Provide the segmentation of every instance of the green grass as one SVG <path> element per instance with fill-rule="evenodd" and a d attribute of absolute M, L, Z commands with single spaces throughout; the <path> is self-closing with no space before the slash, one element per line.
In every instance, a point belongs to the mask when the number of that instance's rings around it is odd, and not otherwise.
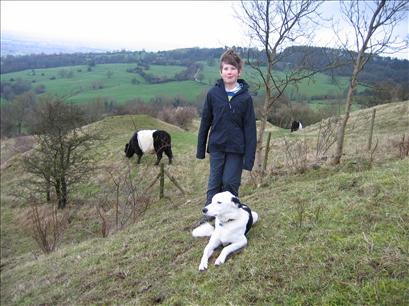
<path fill-rule="evenodd" d="M 106 239 L 97 238 L 72 246 L 66 246 L 53 254 L 19 264 L 12 268 L 5 265 L 2 272 L 2 305 L 17 304 L 84 304 L 105 303 L 150 305 L 160 300 L 167 305 L 180 304 L 211 305 L 232 303 L 236 305 L 306 304 L 405 305 L 408 298 L 407 288 L 409 279 L 408 248 L 408 213 L 405 180 L 409 166 L 408 160 L 388 164 L 375 170 L 358 173 L 339 172 L 331 175 L 308 173 L 302 178 L 279 178 L 243 199 L 261 214 L 260 222 L 250 231 L 248 247 L 218 268 L 211 265 L 206 273 L 198 273 L 197 268 L 206 239 L 192 239 L 189 229 L 198 217 L 201 202 L 187 203 L 183 200 L 157 202 L 140 223 Z M 300 211 L 304 212 L 300 223 Z"/>
<path fill-rule="evenodd" d="M 77 95 L 67 100 L 76 103 L 82 103 L 85 101 L 90 101 L 96 97 L 107 97 L 115 100 L 121 103 L 123 103 L 131 99 L 140 98 L 145 101 L 148 101 L 156 97 L 175 97 L 173 98 L 179 97 L 189 101 L 195 101 L 195 100 L 202 89 L 204 90 L 204 86 L 192 81 L 184 81 L 182 82 L 171 82 L 160 84 L 140 84 L 136 85 L 128 84 L 119 84 L 115 86 L 98 90 L 94 92 L 88 91 Z"/>
<path fill-rule="evenodd" d="M 125 72 L 129 68 L 135 68 L 136 64 L 98 64 L 89 72 L 86 65 L 41 69 L 36 69 L 34 76 L 31 70 L 9 73 L 1 75 L 2 81 L 22 79 L 31 82 L 33 88 L 41 84 L 45 86 L 47 92 L 66 97 L 68 102 L 79 103 L 86 103 L 94 100 L 99 97 L 105 97 L 123 104 L 128 100 L 139 98 L 147 102 L 153 98 L 160 96 L 170 98 L 181 97 L 192 103 L 197 103 L 200 96 L 210 88 L 220 76 L 218 65 L 210 66 L 203 62 L 204 67 L 202 72 L 204 76 L 203 83 L 191 81 L 170 82 L 159 84 L 147 84 L 143 78 L 138 74 Z M 292 101 L 300 101 L 311 100 L 313 96 L 337 95 L 342 96 L 347 87 L 349 78 L 345 77 L 336 78 L 336 83 L 327 75 L 318 72 L 311 80 L 303 80 L 295 86 L 289 86 L 287 93 Z M 156 76 L 165 76 L 172 77 L 177 73 L 183 71 L 186 67 L 173 65 L 151 65 L 146 73 Z M 250 83 L 256 83 L 261 78 L 249 67 L 245 67 L 242 77 Z M 72 71 L 72 77 L 68 78 L 61 77 L 61 70 L 67 72 Z M 92 89 L 95 82 L 102 85 L 103 89 Z M 284 77 L 284 72 L 276 71 L 275 75 L 280 78 Z M 112 76 L 108 78 L 108 71 L 113 72 Z M 133 79 L 137 80 L 139 84 L 132 84 Z M 324 100 L 318 100 L 324 104 Z M 360 86 L 358 91 L 363 90 Z M 54 81 L 49 79 L 55 77 Z"/>
<path fill-rule="evenodd" d="M 2 80 L 7 81 L 11 79 L 15 80 L 19 79 L 31 81 L 33 88 L 41 84 L 45 86 L 47 92 L 61 96 L 68 96 L 67 101 L 75 103 L 85 103 L 93 100 L 99 97 L 106 97 L 115 100 L 119 103 L 123 103 L 129 100 L 137 98 L 147 101 L 155 97 L 161 96 L 166 97 L 182 97 L 190 101 L 194 101 L 201 92 L 207 88 L 204 84 L 199 84 L 193 81 L 172 82 L 160 84 L 147 84 L 143 78 L 138 74 L 125 72 L 129 68 L 134 68 L 136 64 L 103 64 L 95 66 L 89 73 L 86 66 L 76 66 L 42 69 L 36 69 L 33 76 L 31 70 L 5 74 L 2 75 Z M 147 73 L 157 76 L 172 76 L 186 68 L 182 66 L 165 66 L 151 65 Z M 58 75 L 60 70 L 72 71 L 74 75 L 70 78 L 63 78 Z M 101 89 L 93 89 L 93 82 L 99 82 L 104 87 Z M 134 77 L 140 84 L 131 84 Z M 112 71 L 113 75 L 108 79 L 107 72 Z M 54 76 L 56 80 L 50 80 Z"/>
<path fill-rule="evenodd" d="M 167 305 L 407 305 L 409 298 L 409 197 L 407 192 L 409 167 L 409 159 L 397 160 L 395 148 L 385 141 L 373 164 L 369 165 L 361 151 L 357 152 L 356 147 L 365 147 L 365 129 L 363 125 L 371 110 L 353 112 L 347 136 L 346 153 L 340 166 L 332 167 L 324 165 L 316 170 L 307 170 L 302 174 L 269 175 L 257 188 L 246 171 L 242 177 L 241 200 L 259 213 L 260 220 L 249 232 L 249 245 L 218 268 L 212 264 L 221 250 L 216 251 L 210 260 L 209 271 L 198 273 L 198 265 L 207 239 L 194 239 L 190 233 L 199 218 L 206 190 L 208 171 L 208 160 L 195 160 L 196 131 L 187 132 L 146 116 L 123 116 L 109 117 L 88 127 L 102 131 L 107 138 L 104 146 L 94 150 L 101 169 L 75 193 L 75 198 L 82 198 L 84 202 L 58 250 L 49 255 L 41 255 L 22 228 L 26 206 L 12 197 L 23 177 L 19 153 L 2 169 L 1 186 L 1 233 L 2 237 L 1 305 L 66 304 L 74 305 L 107 304 L 130 305 L 149 305 L 160 303 Z M 187 192 L 184 197 L 166 178 L 165 187 L 166 199 L 158 200 L 158 185 L 151 190 L 152 201 L 146 213 L 138 222 L 103 239 L 99 233 L 100 223 L 93 205 L 103 194 L 102 190 L 109 185 L 110 180 L 103 167 L 126 168 L 129 164 L 140 185 L 148 184 L 158 172 L 158 168 L 153 166 L 155 156 L 144 156 L 139 166 L 123 157 L 123 148 L 135 128 L 166 128 L 171 133 L 176 163 L 166 167 Z M 407 121 L 408 102 L 377 106 L 376 137 L 398 138 Z M 268 126 L 273 135 L 271 157 L 283 155 L 282 142 L 284 138 L 313 140 L 318 126 L 312 126 L 296 133 Z"/>
<path fill-rule="evenodd" d="M 290 86 L 287 93 L 292 99 L 296 100 L 299 96 L 303 96 L 310 99 L 312 96 L 323 95 L 342 95 L 348 85 L 349 79 L 348 77 L 338 77 L 334 80 L 328 75 L 322 73 L 318 73 L 310 79 L 307 79 L 300 82 L 295 86 Z M 204 83 L 213 84 L 219 77 L 219 65 L 209 66 L 204 63 L 204 68 L 202 72 L 204 75 Z M 254 82 L 260 79 L 260 76 L 248 66 L 246 66 L 241 77 L 246 80 Z M 278 78 L 285 78 L 285 72 L 274 71 L 274 75 Z M 359 86 L 358 92 L 364 88 L 360 87 Z"/>

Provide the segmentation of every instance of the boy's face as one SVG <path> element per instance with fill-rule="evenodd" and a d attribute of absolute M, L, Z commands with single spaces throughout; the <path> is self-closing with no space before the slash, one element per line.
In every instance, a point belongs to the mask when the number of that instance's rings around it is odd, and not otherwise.
<path fill-rule="evenodd" d="M 222 68 L 220 74 L 224 82 L 225 86 L 235 86 L 236 83 L 238 78 L 240 75 L 240 71 L 234 66 L 223 62 L 222 64 Z"/>

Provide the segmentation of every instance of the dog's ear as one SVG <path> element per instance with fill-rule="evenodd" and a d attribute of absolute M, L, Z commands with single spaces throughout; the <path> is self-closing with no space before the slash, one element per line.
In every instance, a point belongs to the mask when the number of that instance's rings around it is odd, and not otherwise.
<path fill-rule="evenodd" d="M 231 201 L 237 205 L 237 206 L 241 206 L 241 204 L 240 200 L 236 197 L 232 197 Z"/>

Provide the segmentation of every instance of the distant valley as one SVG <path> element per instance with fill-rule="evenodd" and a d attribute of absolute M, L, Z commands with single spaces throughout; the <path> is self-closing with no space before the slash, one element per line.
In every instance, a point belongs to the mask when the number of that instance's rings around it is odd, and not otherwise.
<path fill-rule="evenodd" d="M 39 39 L 5 33 L 1 33 L 1 56 L 14 55 L 19 55 L 42 54 L 40 53 L 47 54 L 72 53 L 105 52 L 109 49 L 96 48 L 82 45 L 84 44 L 76 43 L 41 39 Z"/>

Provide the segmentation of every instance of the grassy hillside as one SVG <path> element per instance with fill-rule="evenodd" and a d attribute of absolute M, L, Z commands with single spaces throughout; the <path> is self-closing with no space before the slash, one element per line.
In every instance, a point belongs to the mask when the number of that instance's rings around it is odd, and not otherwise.
<path fill-rule="evenodd" d="M 78 103 L 86 103 L 98 97 L 106 97 L 115 100 L 120 103 L 124 103 L 128 100 L 138 97 L 146 101 L 156 96 L 169 96 L 173 97 L 182 96 L 187 99 L 194 100 L 204 86 L 192 81 L 178 82 L 173 82 L 162 84 L 146 84 L 144 79 L 140 75 L 125 71 L 129 68 L 134 68 L 136 64 L 105 64 L 101 65 L 96 65 L 91 71 L 87 71 L 87 66 L 76 66 L 42 69 L 37 69 L 34 76 L 31 70 L 5 74 L 2 75 L 2 80 L 19 79 L 31 81 L 34 88 L 40 84 L 44 85 L 47 92 L 62 96 L 68 96 L 67 101 Z M 152 65 L 147 72 L 156 76 L 173 75 L 185 69 L 185 67 L 179 66 L 158 66 Z M 72 72 L 72 77 L 61 77 L 61 71 Z M 103 87 L 100 89 L 94 89 L 92 85 L 96 82 Z M 112 76 L 108 78 L 107 72 L 112 71 Z M 132 84 L 133 78 L 140 84 Z"/>
<path fill-rule="evenodd" d="M 406 139 L 408 138 L 409 118 L 409 101 L 404 102 L 399 102 L 381 105 L 368 109 L 360 110 L 353 112 L 351 117 L 348 122 L 344 147 L 345 160 L 357 158 L 368 159 L 370 153 L 367 149 L 368 140 L 370 131 L 370 124 L 373 110 L 376 109 L 372 142 L 373 158 L 376 161 L 383 162 L 386 160 L 395 159 L 399 154 L 399 150 L 398 143 L 401 142 L 402 136 L 406 135 Z M 319 129 L 320 123 L 316 123 L 299 133 L 301 137 L 307 139 L 311 142 L 310 154 L 315 153 L 315 148 L 317 141 L 317 134 Z M 326 156 L 330 156 L 334 152 L 330 150 Z"/>
<path fill-rule="evenodd" d="M 218 65 L 210 66 L 203 62 L 203 83 L 192 81 L 171 82 L 159 84 L 148 84 L 139 74 L 126 72 L 127 68 L 135 68 L 136 64 L 100 64 L 93 67 L 91 71 L 87 71 L 87 66 L 76 66 L 42 69 L 31 70 L 2 74 L 2 81 L 7 81 L 21 79 L 31 82 L 33 88 L 39 85 L 44 85 L 47 92 L 68 97 L 67 101 L 78 103 L 86 103 L 98 97 L 104 97 L 122 103 L 135 98 L 139 98 L 146 101 L 158 96 L 171 97 L 182 97 L 193 103 L 197 101 L 198 97 L 212 85 L 219 76 Z M 317 100 L 313 96 L 337 95 L 342 96 L 348 84 L 348 77 L 342 77 L 334 79 L 324 74 L 317 74 L 313 80 L 306 80 L 299 83 L 297 87 L 292 86 L 288 89 L 288 94 L 292 100 L 307 100 L 318 105 L 335 102 L 331 100 Z M 187 68 L 182 66 L 162 65 L 151 65 L 146 73 L 156 76 L 166 76 L 171 77 Z M 254 83 L 259 78 L 248 66 L 244 71 L 243 77 L 248 81 Z M 67 77 L 67 73 L 72 73 L 72 77 Z M 277 76 L 284 73 L 276 71 Z M 113 74 L 108 78 L 108 72 Z M 103 88 L 94 89 L 99 86 Z"/>
<path fill-rule="evenodd" d="M 187 132 L 145 116 L 121 116 L 108 118 L 88 127 L 102 131 L 107 138 L 103 146 L 93 150 L 99 161 L 100 169 L 75 195 L 75 199 L 86 198 L 58 250 L 50 255 L 41 255 L 23 229 L 28 208 L 13 196 L 24 174 L 20 166 L 21 152 L 9 157 L 7 163 L 2 164 L 1 191 L 1 250 L 1 305 L 63 304 L 192 305 L 348 305 L 406 305 L 409 298 L 409 206 L 408 185 L 409 159 L 399 160 L 393 142 L 408 130 L 408 102 L 378 106 L 375 137 L 386 139 L 377 153 L 373 164 L 368 163 L 362 149 L 366 143 L 365 121 L 371 110 L 353 113 L 349 127 L 343 164 L 335 168 L 325 164 L 317 169 L 295 174 L 269 175 L 257 189 L 248 173 L 244 174 L 241 199 L 260 214 L 260 221 L 250 230 L 248 247 L 229 258 L 224 265 L 217 267 L 210 264 L 208 272 L 198 273 L 198 264 L 207 239 L 195 239 L 189 234 L 199 217 L 205 194 L 209 160 L 195 160 L 196 131 Z M 148 210 L 136 223 L 105 238 L 100 235 L 100 222 L 94 207 L 110 180 L 107 169 L 130 167 L 140 185 L 148 184 L 159 170 L 153 166 L 154 156 L 144 156 L 139 166 L 123 157 L 123 147 L 134 131 L 134 124 L 139 128 L 163 127 L 171 132 L 176 164 L 166 167 L 187 191 L 184 197 L 167 179 L 165 191 L 167 198 L 159 201 L 157 185 L 150 193 L 152 200 Z M 312 126 L 295 133 L 269 126 L 273 136 L 269 170 L 284 162 L 283 141 L 305 140 L 313 150 L 318 126 Z M 212 264 L 220 250 L 209 260 Z"/>

